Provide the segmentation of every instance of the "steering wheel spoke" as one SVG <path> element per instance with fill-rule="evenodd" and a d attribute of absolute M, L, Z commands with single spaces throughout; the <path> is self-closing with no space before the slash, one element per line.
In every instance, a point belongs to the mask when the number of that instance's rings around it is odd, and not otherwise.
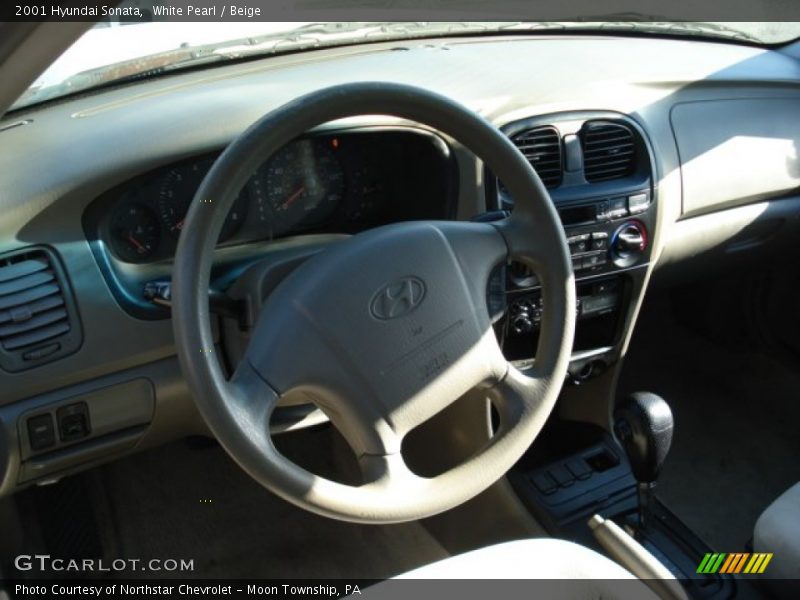
<path fill-rule="evenodd" d="M 539 375 L 534 367 L 523 372 L 511 366 L 505 376 L 492 387 L 491 392 L 493 403 L 499 415 L 500 425 L 499 434 L 516 426 L 539 408 L 546 391 L 547 379 Z"/>
<path fill-rule="evenodd" d="M 561 232 L 550 233 L 534 227 L 533 216 L 523 213 L 513 213 L 510 217 L 491 223 L 501 234 L 507 246 L 507 255 L 509 260 L 522 262 L 538 274 L 547 270 L 547 265 L 554 260 L 554 249 L 560 248 L 565 241 Z"/>
<path fill-rule="evenodd" d="M 250 365 L 247 361 L 242 361 L 227 384 L 227 396 L 230 400 L 228 406 L 232 417 L 238 422 L 247 424 L 252 434 L 260 433 L 269 437 L 269 423 L 271 415 L 279 400 L 279 395 Z"/>
<path fill-rule="evenodd" d="M 363 485 L 373 488 L 389 487 L 402 488 L 412 482 L 419 479 L 407 466 L 402 453 L 397 452 L 392 454 L 382 455 L 361 455 L 358 460 L 363 479 Z"/>

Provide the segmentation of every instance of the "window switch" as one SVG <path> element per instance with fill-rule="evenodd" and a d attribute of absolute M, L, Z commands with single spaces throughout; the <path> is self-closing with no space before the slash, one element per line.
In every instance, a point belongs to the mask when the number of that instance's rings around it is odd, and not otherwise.
<path fill-rule="evenodd" d="M 571 459 L 566 464 L 567 469 L 579 480 L 583 480 L 587 479 L 591 476 L 592 472 L 591 468 L 581 459 Z"/>
<path fill-rule="evenodd" d="M 28 418 L 27 423 L 29 441 L 31 450 L 38 451 L 52 446 L 56 443 L 55 434 L 55 430 L 52 417 L 49 413 L 35 416 Z"/>
<path fill-rule="evenodd" d="M 532 477 L 531 479 L 534 485 L 542 494 L 547 495 L 551 494 L 557 490 L 558 486 L 556 482 L 546 473 L 540 472 Z"/>
<path fill-rule="evenodd" d="M 555 480 L 560 487 L 569 487 L 575 482 L 575 478 L 563 465 L 559 465 L 551 468 L 548 472 L 551 478 Z"/>
<path fill-rule="evenodd" d="M 61 441 L 66 442 L 73 441 L 87 437 L 91 431 L 89 417 L 88 408 L 85 402 L 81 402 L 60 408 L 57 412 L 57 417 Z"/>

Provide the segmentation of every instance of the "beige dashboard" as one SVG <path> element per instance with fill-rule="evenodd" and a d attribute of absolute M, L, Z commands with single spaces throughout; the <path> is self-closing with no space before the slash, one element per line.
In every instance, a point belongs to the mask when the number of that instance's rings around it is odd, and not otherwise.
<path fill-rule="evenodd" d="M 313 51 L 176 74 L 75 97 L 6 115 L 0 126 L 0 202 L 0 254 L 39 245 L 57 254 L 73 292 L 81 333 L 80 346 L 63 358 L 16 372 L 0 371 L 0 495 L 39 478 L 61 474 L 140 448 L 204 430 L 178 369 L 169 319 L 141 319 L 127 311 L 110 286 L 87 237 L 84 216 L 91 203 L 125 182 L 175 163 L 221 149 L 263 113 L 313 89 L 350 81 L 379 80 L 407 83 L 431 89 L 458 100 L 500 127 L 534 117 L 544 122 L 591 111 L 618 114 L 641 128 L 652 154 L 657 215 L 651 235 L 652 255 L 635 287 L 624 334 L 610 351 L 617 359 L 624 353 L 642 296 L 653 274 L 672 278 L 759 251 L 792 239 L 798 228 L 797 105 L 800 98 L 800 63 L 789 54 L 737 45 L 659 39 L 517 36 L 422 40 Z M 97 441 L 82 456 L 69 455 L 64 445 L 65 462 L 36 466 L 25 452 L 30 433 L 22 418 L 82 402 L 114 414 L 124 424 L 106 446 Z M 454 217 L 464 219 L 496 207 L 497 197 L 487 193 L 486 173 L 473 155 L 452 140 L 444 139 L 452 158 L 457 186 Z M 607 415 L 579 400 L 589 396 L 610 398 L 616 377 L 614 367 L 585 387 L 565 391 L 564 412 L 605 425 Z M 415 124 L 377 115 L 331 124 L 336 131 L 384 128 L 416 128 Z"/>

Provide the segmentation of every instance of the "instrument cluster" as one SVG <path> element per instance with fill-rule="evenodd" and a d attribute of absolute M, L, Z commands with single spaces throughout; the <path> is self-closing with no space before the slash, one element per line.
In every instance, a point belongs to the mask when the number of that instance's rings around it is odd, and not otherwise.
<path fill-rule="evenodd" d="M 377 226 L 403 220 L 452 218 L 455 201 L 455 174 L 447 146 L 437 137 L 417 130 L 373 130 L 308 136 L 294 140 L 265 161 L 252 175 L 229 212 L 218 241 L 219 246 L 236 245 L 308 233 L 355 233 Z M 102 205 L 97 220 L 97 235 L 117 260 L 127 263 L 148 263 L 172 259 L 190 206 L 196 192 L 218 155 L 214 153 L 173 164 L 147 173 L 116 188 L 97 201 Z"/>

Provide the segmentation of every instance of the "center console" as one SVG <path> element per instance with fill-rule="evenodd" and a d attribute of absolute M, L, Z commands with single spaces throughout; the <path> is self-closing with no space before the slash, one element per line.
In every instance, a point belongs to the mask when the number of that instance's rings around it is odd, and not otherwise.
<path fill-rule="evenodd" d="M 641 287 L 650 258 L 652 233 L 655 229 L 657 204 L 652 157 L 646 136 L 634 121 L 623 115 L 604 113 L 570 113 L 524 120 L 508 125 L 504 130 L 530 162 L 547 188 L 559 214 L 568 241 L 576 281 L 577 301 L 577 320 L 570 374 L 571 383 L 580 383 L 602 374 L 613 362 L 629 319 L 632 302 Z M 546 312 L 537 276 L 522 264 L 512 262 L 498 273 L 490 290 L 489 305 L 496 318 L 496 330 L 507 358 L 524 366 L 534 359 L 542 316 Z M 501 182 L 487 172 L 488 205 L 503 211 L 513 211 L 514 202 Z"/>

